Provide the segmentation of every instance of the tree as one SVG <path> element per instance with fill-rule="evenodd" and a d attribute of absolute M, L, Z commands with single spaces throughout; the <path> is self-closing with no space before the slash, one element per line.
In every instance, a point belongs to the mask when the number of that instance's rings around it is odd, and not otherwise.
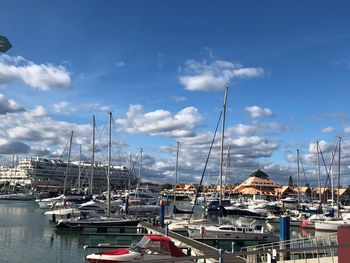
<path fill-rule="evenodd" d="M 292 175 L 289 175 L 288 182 L 288 186 L 293 187 L 293 182 Z"/>
<path fill-rule="evenodd" d="M 173 185 L 169 183 L 165 183 L 167 184 L 162 184 L 161 186 L 161 190 L 170 189 L 174 188 L 173 187 Z"/>

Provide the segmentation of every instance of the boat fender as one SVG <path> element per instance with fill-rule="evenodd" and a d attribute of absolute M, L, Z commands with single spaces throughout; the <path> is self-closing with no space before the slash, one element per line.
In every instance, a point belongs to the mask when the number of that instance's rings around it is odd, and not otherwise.
<path fill-rule="evenodd" d="M 206 234 L 206 230 L 205 226 L 201 226 L 200 229 L 200 233 L 202 238 L 203 240 L 203 238 Z"/>

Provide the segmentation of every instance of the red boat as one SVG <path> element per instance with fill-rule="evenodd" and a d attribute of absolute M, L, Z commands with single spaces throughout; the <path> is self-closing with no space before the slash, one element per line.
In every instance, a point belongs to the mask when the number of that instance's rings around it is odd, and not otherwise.
<path fill-rule="evenodd" d="M 180 250 L 169 237 L 165 236 L 145 235 L 137 244 L 133 244 L 130 248 L 126 248 L 118 249 L 108 250 L 98 253 L 91 254 L 86 256 L 86 260 L 91 263 L 106 263 L 121 262 L 140 261 L 156 259 L 169 259 L 181 257 L 186 257 L 187 255 Z M 176 261 L 179 262 L 192 262 L 194 261 L 185 260 L 183 261 Z"/>

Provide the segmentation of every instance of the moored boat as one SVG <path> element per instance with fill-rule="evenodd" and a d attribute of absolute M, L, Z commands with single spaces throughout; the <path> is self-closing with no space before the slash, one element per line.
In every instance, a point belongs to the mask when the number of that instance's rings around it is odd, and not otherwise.
<path fill-rule="evenodd" d="M 91 263 L 112 263 L 121 262 L 148 261 L 160 259 L 169 259 L 169 263 L 172 259 L 182 257 L 186 257 L 186 254 L 181 251 L 174 243 L 169 237 L 165 236 L 145 235 L 138 243 L 133 245 L 129 248 L 115 249 L 105 251 L 98 253 L 94 253 L 86 256 L 86 260 Z M 175 261 L 178 262 L 194 262 L 189 260 L 184 260 L 182 261 Z"/>
<path fill-rule="evenodd" d="M 55 228 L 64 229 L 82 229 L 86 227 L 114 227 L 127 226 L 131 226 L 133 227 L 138 225 L 139 224 L 139 220 L 129 219 L 124 218 L 120 216 L 121 217 L 98 217 L 86 218 L 82 217 L 58 220 L 56 225 L 54 226 Z"/>
<path fill-rule="evenodd" d="M 237 241 L 252 241 L 271 242 L 275 242 L 279 241 L 279 237 L 263 228 L 263 226 L 259 225 L 252 226 L 244 225 L 213 225 L 211 226 L 202 226 L 195 228 L 189 229 L 188 232 L 189 237 L 195 239 L 225 239 Z"/>

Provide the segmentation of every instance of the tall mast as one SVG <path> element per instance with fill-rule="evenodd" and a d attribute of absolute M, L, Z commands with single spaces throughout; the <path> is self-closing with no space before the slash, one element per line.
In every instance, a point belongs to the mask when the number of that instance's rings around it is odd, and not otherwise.
<path fill-rule="evenodd" d="M 108 203 L 107 212 L 107 217 L 110 217 L 111 196 L 110 187 L 110 178 L 111 160 L 111 135 L 112 117 L 112 112 L 109 112 L 109 131 L 108 148 L 108 159 L 107 176 L 107 199 Z"/>
<path fill-rule="evenodd" d="M 94 173 L 95 155 L 95 130 L 96 128 L 95 117 L 93 114 L 92 119 L 92 151 L 91 168 L 90 188 L 90 190 L 91 196 L 93 193 L 93 181 Z"/>
<path fill-rule="evenodd" d="M 221 138 L 221 144 L 220 163 L 220 184 L 219 205 L 223 204 L 222 203 L 223 193 L 223 171 L 223 155 L 224 141 L 225 123 L 226 109 L 227 97 L 228 87 L 226 87 L 225 90 L 224 100 L 223 109 L 222 129 Z"/>
<path fill-rule="evenodd" d="M 81 183 L 81 143 L 79 146 L 79 159 L 78 174 L 78 187 L 80 193 Z"/>
<path fill-rule="evenodd" d="M 339 216 L 339 211 L 340 205 L 339 207 L 340 203 L 339 205 L 340 197 L 339 198 L 340 190 L 340 170 L 341 166 L 340 168 L 341 151 L 341 137 L 339 137 L 338 154 L 338 179 L 337 194 L 337 198 L 338 210 L 337 208 L 338 214 L 338 218 Z"/>
<path fill-rule="evenodd" d="M 318 183 L 319 193 L 319 197 L 320 205 L 322 200 L 321 189 L 321 182 L 320 178 L 321 174 L 320 165 L 320 154 L 319 147 L 319 143 L 317 140 L 317 159 L 318 175 Z"/>
<path fill-rule="evenodd" d="M 332 152 L 332 156 L 330 168 L 330 174 L 329 172 L 330 176 L 331 190 L 331 205 L 333 209 L 334 207 L 334 185 L 333 168 L 333 162 L 335 154 L 335 152 Z"/>
<path fill-rule="evenodd" d="M 297 150 L 297 182 L 298 198 L 298 205 L 300 205 L 300 170 L 299 163 L 300 159 L 299 150 Z"/>
<path fill-rule="evenodd" d="M 73 131 L 71 131 L 70 141 L 69 146 L 68 158 L 67 163 L 66 172 L 65 176 L 64 183 L 63 195 L 65 195 L 66 191 L 66 187 L 68 174 L 70 166 L 71 150 L 72 145 Z"/>
<path fill-rule="evenodd" d="M 229 174 L 230 168 L 230 147 L 229 145 L 227 151 L 226 164 L 225 175 L 224 180 L 224 184 L 227 185 L 229 183 L 230 179 L 229 175 L 231 174 Z"/>
<path fill-rule="evenodd" d="M 128 183 L 127 190 L 130 191 L 131 189 L 130 190 L 131 186 L 131 177 L 132 161 L 132 157 L 130 153 L 129 158 L 129 168 L 128 179 Z"/>
<path fill-rule="evenodd" d="M 138 178 L 136 188 L 136 195 L 139 195 L 140 184 L 141 182 L 141 170 L 142 166 L 143 152 L 143 148 L 141 147 L 139 159 L 138 175 Z"/>
<path fill-rule="evenodd" d="M 176 188 L 178 177 L 178 165 L 179 149 L 179 141 L 177 141 L 177 150 L 176 155 L 175 170 L 175 175 L 174 190 L 174 206 L 175 208 L 176 200 Z"/>

